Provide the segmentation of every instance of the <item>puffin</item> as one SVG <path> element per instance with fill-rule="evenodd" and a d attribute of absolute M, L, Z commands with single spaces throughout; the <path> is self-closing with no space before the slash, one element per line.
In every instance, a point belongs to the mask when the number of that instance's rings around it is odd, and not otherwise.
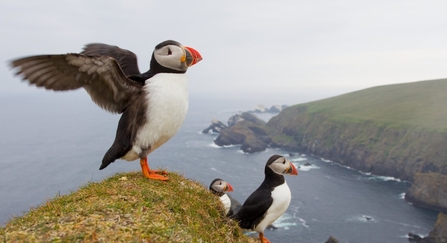
<path fill-rule="evenodd" d="M 110 113 L 122 114 L 117 127 L 115 139 L 111 146 L 105 154 L 99 169 L 103 169 L 116 160 L 121 159 L 128 161 L 140 160 L 140 165 L 145 178 L 164 181 L 169 180 L 167 173 L 149 169 L 147 156 L 165 143 L 178 132 L 185 118 L 188 108 L 188 96 L 186 70 L 203 59 L 200 53 L 192 47 L 184 46 L 175 40 L 166 40 L 155 46 L 152 54 L 148 71 L 140 74 L 136 55 L 132 52 L 119 47 L 101 43 L 86 44 L 81 53 L 72 53 L 56 55 L 39 55 L 20 58 L 10 62 L 11 68 L 16 70 L 15 75 L 19 75 L 31 85 L 55 91 L 66 91 L 84 88 L 95 104 Z"/>
<path fill-rule="evenodd" d="M 291 193 L 283 174 L 298 175 L 298 172 L 295 166 L 291 162 L 281 155 L 273 155 L 268 160 L 265 166 L 265 177 L 262 183 L 246 200 L 239 211 L 230 217 L 238 222 L 239 226 L 243 229 L 258 232 L 260 241 L 263 243 L 271 242 L 264 236 L 264 230 L 276 220 L 283 215 L 289 206 L 291 199 Z"/>
<path fill-rule="evenodd" d="M 228 194 L 225 193 L 228 192 L 232 192 L 233 188 L 230 183 L 226 182 L 226 181 L 219 178 L 215 178 L 211 183 L 209 187 L 209 189 L 214 195 L 218 196 L 220 200 L 224 206 L 226 217 L 230 216 L 234 214 L 240 209 L 241 205 L 239 202 Z"/>

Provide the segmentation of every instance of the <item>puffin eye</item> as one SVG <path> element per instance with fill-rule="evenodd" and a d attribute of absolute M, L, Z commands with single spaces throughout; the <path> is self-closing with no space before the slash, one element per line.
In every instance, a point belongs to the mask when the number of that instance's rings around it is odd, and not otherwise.
<path fill-rule="evenodd" d="M 284 165 L 286 161 L 284 159 L 283 163 Z"/>
<path fill-rule="evenodd" d="M 172 52 L 169 48 L 168 51 L 168 55 L 172 55 Z"/>

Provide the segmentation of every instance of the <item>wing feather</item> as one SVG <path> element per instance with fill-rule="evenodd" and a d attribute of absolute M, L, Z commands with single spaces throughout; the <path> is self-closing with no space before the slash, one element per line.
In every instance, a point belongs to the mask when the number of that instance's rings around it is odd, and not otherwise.
<path fill-rule="evenodd" d="M 51 90 L 58 91 L 74 90 L 83 87 L 88 93 L 96 104 L 107 111 L 114 113 L 122 113 L 125 108 L 128 107 L 137 94 L 141 93 L 142 84 L 127 78 L 118 63 L 114 58 L 106 56 L 88 56 L 80 54 L 68 54 L 64 55 L 43 55 L 27 57 L 15 60 L 11 62 L 11 66 L 19 71 L 15 74 L 22 76 L 23 80 L 27 80 L 29 84 Z"/>
<path fill-rule="evenodd" d="M 83 51 L 81 54 L 89 56 L 109 56 L 115 58 L 126 76 L 135 75 L 140 74 L 137 61 L 137 56 L 132 52 L 128 50 L 120 48 L 119 47 L 101 43 L 93 43 L 85 46 Z"/>
<path fill-rule="evenodd" d="M 249 196 L 244 203 L 240 209 L 237 214 L 235 214 L 232 218 L 239 220 L 239 224 L 242 228 L 249 229 L 254 229 L 256 226 L 264 216 L 271 204 L 272 204 L 273 200 L 270 196 L 270 194 L 264 194 L 268 191 L 263 192 L 263 191 L 258 189 Z M 269 195 L 268 198 L 262 195 Z"/>

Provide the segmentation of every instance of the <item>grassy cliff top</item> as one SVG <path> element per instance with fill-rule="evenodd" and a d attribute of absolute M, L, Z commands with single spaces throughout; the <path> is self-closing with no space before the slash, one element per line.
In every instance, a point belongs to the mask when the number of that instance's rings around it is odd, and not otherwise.
<path fill-rule="evenodd" d="M 245 236 L 235 222 L 228 219 L 224 216 L 223 207 L 217 197 L 213 195 L 200 183 L 187 179 L 176 173 L 169 173 L 170 181 L 166 182 L 149 180 L 145 179 L 139 172 L 117 174 L 101 182 L 95 183 L 89 183 L 71 194 L 57 197 L 34 209 L 22 216 L 13 219 L 0 229 L 0 234 L 4 242 L 172 242 L 254 242 L 254 239 Z"/>
<path fill-rule="evenodd" d="M 325 113 L 331 116 L 333 119 L 352 122 L 369 120 L 378 123 L 390 124 L 397 126 L 405 125 L 418 126 L 435 130 L 447 130 L 447 79 L 441 79 L 437 80 L 423 81 L 410 83 L 398 84 L 374 87 L 330 98 L 293 106 L 289 108 L 296 109 L 306 107 L 306 110 L 311 113 Z"/>

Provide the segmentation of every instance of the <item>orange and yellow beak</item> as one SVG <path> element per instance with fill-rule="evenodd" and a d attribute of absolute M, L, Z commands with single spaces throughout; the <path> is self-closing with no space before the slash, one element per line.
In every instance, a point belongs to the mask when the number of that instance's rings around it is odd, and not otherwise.
<path fill-rule="evenodd" d="M 296 167 L 295 167 L 293 163 L 289 162 L 290 166 L 285 172 L 285 174 L 298 175 L 298 171 Z"/>
<path fill-rule="evenodd" d="M 188 67 L 195 65 L 197 63 L 202 60 L 202 57 L 198 51 L 191 47 L 183 47 L 185 48 L 186 56 L 185 60 Z"/>
<path fill-rule="evenodd" d="M 225 189 L 223 190 L 227 192 L 232 192 L 233 190 L 233 188 L 227 181 Z"/>

